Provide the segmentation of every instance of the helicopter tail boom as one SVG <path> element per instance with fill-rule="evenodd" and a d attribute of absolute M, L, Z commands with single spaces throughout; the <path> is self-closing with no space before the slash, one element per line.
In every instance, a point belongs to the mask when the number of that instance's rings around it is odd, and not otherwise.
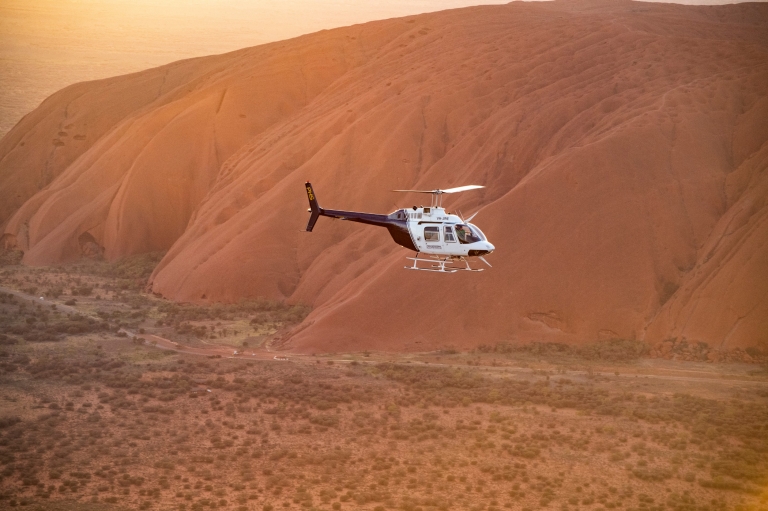
<path fill-rule="evenodd" d="M 311 232 L 320 216 L 324 216 L 337 219 L 378 226 L 385 227 L 390 231 L 397 242 L 401 245 L 406 242 L 402 240 L 398 241 L 402 236 L 399 235 L 400 231 L 406 232 L 408 242 L 404 246 L 411 247 L 410 236 L 405 225 L 405 220 L 399 220 L 386 215 L 376 214 L 361 212 L 339 210 L 325 209 L 320 207 L 310 182 L 306 182 L 305 186 L 310 206 L 309 211 L 311 214 L 305 231 Z"/>

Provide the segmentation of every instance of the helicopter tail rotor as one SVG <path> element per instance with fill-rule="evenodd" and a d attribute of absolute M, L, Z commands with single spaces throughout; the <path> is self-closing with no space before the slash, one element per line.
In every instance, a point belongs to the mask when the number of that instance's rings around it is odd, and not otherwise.
<path fill-rule="evenodd" d="M 310 182 L 306 182 L 305 185 L 308 197 L 310 208 L 309 213 L 310 211 L 311 215 L 308 223 L 306 229 L 307 232 L 311 232 L 313 229 L 319 217 L 322 213 L 322 208 L 320 208 L 311 184 Z"/>

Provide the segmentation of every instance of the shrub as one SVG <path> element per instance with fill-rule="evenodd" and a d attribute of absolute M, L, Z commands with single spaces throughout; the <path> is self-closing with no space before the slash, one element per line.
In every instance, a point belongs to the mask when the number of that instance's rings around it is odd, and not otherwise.
<path fill-rule="evenodd" d="M 699 483 L 702 487 L 715 489 L 732 490 L 739 490 L 743 488 L 743 485 L 737 481 L 730 479 L 723 478 L 719 476 L 708 480 L 700 479 Z"/>
<path fill-rule="evenodd" d="M 60 297 L 63 293 L 63 288 L 59 286 L 53 286 L 55 287 L 50 287 L 46 292 L 47 296 L 50 298 L 56 298 Z"/>
<path fill-rule="evenodd" d="M 89 286 L 78 286 L 80 287 L 72 288 L 71 293 L 72 296 L 90 296 L 93 288 Z"/>
<path fill-rule="evenodd" d="M 672 474 L 670 470 L 660 467 L 638 467 L 631 472 L 636 477 L 645 481 L 662 481 L 670 478 Z"/>
<path fill-rule="evenodd" d="M 20 264 L 24 254 L 24 252 L 20 250 L 0 250 L 0 266 L 11 266 Z"/>
<path fill-rule="evenodd" d="M 0 345 L 13 345 L 18 343 L 15 339 L 11 338 L 4 334 L 0 334 Z"/>
<path fill-rule="evenodd" d="M 0 416 L 0 430 L 14 425 L 22 421 L 18 416 Z"/>
<path fill-rule="evenodd" d="M 316 415 L 310 418 L 310 422 L 317 425 L 324 427 L 334 427 L 338 425 L 339 421 L 338 417 L 334 415 Z"/>

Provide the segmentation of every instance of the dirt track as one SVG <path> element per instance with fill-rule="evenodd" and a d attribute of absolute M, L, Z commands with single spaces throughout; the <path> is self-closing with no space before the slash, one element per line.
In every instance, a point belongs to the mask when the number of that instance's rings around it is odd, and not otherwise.
<path fill-rule="evenodd" d="M 623 365 L 612 367 L 603 366 L 598 370 L 581 369 L 560 371 L 558 376 L 569 377 L 599 376 L 624 379 L 646 379 L 698 383 L 719 383 L 727 385 L 753 384 L 759 386 L 768 386 L 768 381 L 765 377 L 751 376 L 742 367 L 740 371 L 707 371 L 684 367 L 685 362 L 674 363 L 665 361 L 664 365 L 676 367 L 660 367 L 660 362 L 649 359 L 643 365 L 630 367 Z M 235 358 L 246 360 L 270 360 L 278 362 L 290 361 L 307 363 L 316 362 L 319 358 L 327 362 L 331 361 L 338 364 L 350 364 L 355 358 L 319 357 L 307 354 L 277 354 L 268 347 L 243 350 L 236 350 L 228 346 L 210 345 L 206 348 L 189 346 L 152 334 L 142 334 L 122 328 L 120 331 L 132 338 L 137 337 L 145 339 L 145 344 L 159 349 L 174 351 L 185 354 L 210 357 Z M 468 367 L 465 362 L 448 363 L 423 361 L 414 358 L 428 354 L 409 353 L 407 360 L 384 353 L 372 355 L 368 360 L 373 363 L 386 361 L 390 363 L 449 368 Z M 58 310 L 69 313 L 78 314 L 100 320 L 100 318 L 56 300 L 52 300 L 0 286 L 1 291 L 32 302 L 47 305 L 55 305 Z M 500 375 L 505 373 L 528 374 L 541 369 L 512 366 L 476 365 L 471 367 L 477 370 Z"/>

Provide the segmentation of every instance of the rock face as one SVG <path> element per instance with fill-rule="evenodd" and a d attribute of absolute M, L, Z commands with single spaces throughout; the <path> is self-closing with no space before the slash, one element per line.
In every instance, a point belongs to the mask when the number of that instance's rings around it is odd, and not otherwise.
<path fill-rule="evenodd" d="M 591 342 L 608 338 L 640 338 L 654 345 L 671 337 L 720 349 L 768 345 L 768 4 L 698 7 L 613 1 L 524 3 L 453 10 L 332 30 L 218 56 L 189 60 L 127 76 L 75 85 L 54 95 L 26 117 L 0 143 L 0 218 L 4 246 L 22 248 L 25 264 L 42 265 L 102 254 L 109 260 L 148 251 L 169 250 L 150 281 L 151 290 L 174 300 L 204 302 L 263 296 L 311 304 L 315 311 L 286 339 L 286 346 L 299 351 L 418 350 L 525 341 Z M 472 213 L 498 250 L 488 258 L 495 267 L 482 273 L 442 275 L 401 270 L 408 252 L 394 244 L 385 230 L 321 218 L 313 233 L 302 233 L 307 217 L 303 180 L 312 180 L 322 206 L 385 213 L 423 198 L 388 193 L 393 188 L 430 188 L 482 183 L 486 189 L 448 198 L 447 208 Z"/>

